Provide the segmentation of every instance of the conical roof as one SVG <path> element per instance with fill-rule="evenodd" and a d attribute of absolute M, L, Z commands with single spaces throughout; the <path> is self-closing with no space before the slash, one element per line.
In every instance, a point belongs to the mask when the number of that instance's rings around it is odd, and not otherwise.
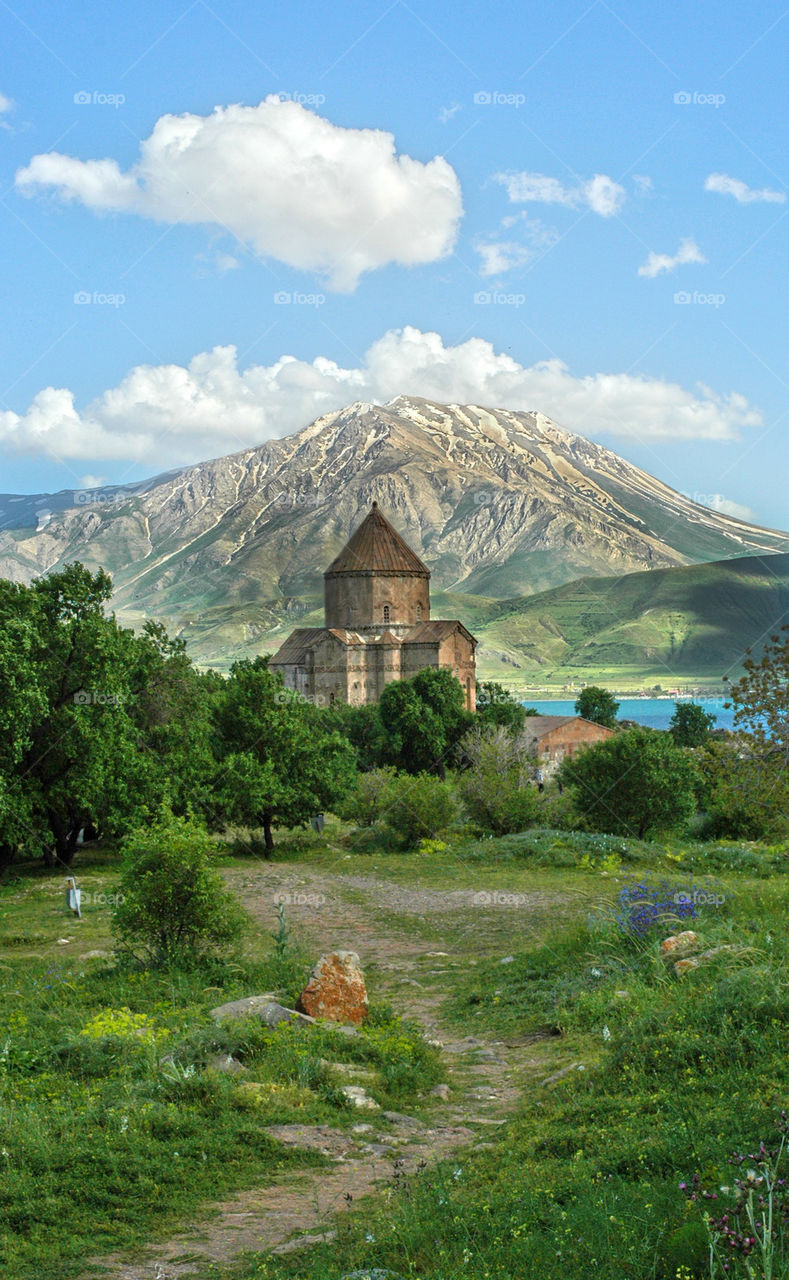
<path fill-rule="evenodd" d="M 429 571 L 400 535 L 380 512 L 378 505 L 375 501 L 370 512 L 326 571 L 325 576 L 342 573 L 408 573 L 429 577 Z"/>

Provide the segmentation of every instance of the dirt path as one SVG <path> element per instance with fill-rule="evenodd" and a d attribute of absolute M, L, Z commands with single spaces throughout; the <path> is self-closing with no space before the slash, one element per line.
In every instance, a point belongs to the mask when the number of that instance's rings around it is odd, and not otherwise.
<path fill-rule="evenodd" d="M 359 953 L 375 1000 L 389 1000 L 399 1011 L 422 1026 L 427 1037 L 441 1041 L 451 1083 L 449 1098 L 437 1104 L 426 1121 L 389 1112 L 363 1112 L 351 1132 L 327 1126 L 282 1125 L 268 1131 L 285 1145 L 322 1152 L 333 1162 L 326 1169 L 305 1171 L 205 1207 L 204 1214 L 169 1241 L 149 1247 L 134 1263 L 104 1258 L 100 1263 L 107 1280 L 176 1280 L 203 1277 L 210 1263 L 227 1262 L 244 1250 L 285 1252 L 331 1235 L 334 1216 L 364 1196 L 443 1157 L 489 1137 L 492 1128 L 504 1124 L 524 1090 L 549 1076 L 556 1064 L 553 1038 L 536 1035 L 493 1041 L 447 1031 L 440 1013 L 451 983 L 483 956 L 501 955 L 502 943 L 520 931 L 524 920 L 559 903 L 543 895 L 519 896 L 516 919 L 505 902 L 485 902 L 485 894 L 463 889 L 442 891 L 406 886 L 382 879 L 315 869 L 300 863 L 279 863 L 230 872 L 227 878 L 248 912 L 267 933 L 272 931 L 278 899 L 284 901 L 288 921 L 301 942 L 317 955 L 332 948 L 354 949 Z"/>

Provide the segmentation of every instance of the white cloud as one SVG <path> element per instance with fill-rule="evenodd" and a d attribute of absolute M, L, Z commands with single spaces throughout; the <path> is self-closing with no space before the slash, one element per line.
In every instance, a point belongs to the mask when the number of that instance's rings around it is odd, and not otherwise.
<path fill-rule="evenodd" d="M 749 523 L 759 523 L 758 518 L 755 512 L 748 506 L 726 498 L 722 495 L 708 495 L 708 500 L 705 504 L 715 511 Z"/>
<path fill-rule="evenodd" d="M 722 173 L 711 173 L 706 180 L 704 190 L 711 192 L 732 196 L 740 203 L 753 203 L 757 202 L 782 203 L 786 202 L 786 193 L 781 191 L 768 188 L 756 189 L 751 188 L 744 182 Z"/>
<path fill-rule="evenodd" d="M 0 113 L 8 113 L 12 108 L 12 102 L 8 97 L 1 93 L 0 94 Z"/>
<path fill-rule="evenodd" d="M 660 379 L 623 373 L 600 373 L 576 377 L 556 358 L 526 368 L 479 337 L 446 347 L 439 334 L 408 327 L 389 331 L 373 344 L 357 368 L 344 368 L 323 356 L 308 362 L 285 355 L 271 365 L 239 369 L 235 346 L 218 347 L 195 356 L 188 365 L 137 366 L 118 384 L 78 412 L 71 391 L 49 387 L 39 392 L 25 413 L 0 412 L 0 446 L 11 454 L 51 454 L 58 458 L 132 460 L 158 470 L 238 450 L 296 430 L 318 416 L 360 399 L 382 403 L 404 393 L 447 402 L 541 411 L 565 427 L 587 436 L 606 435 L 624 438 L 728 440 L 737 437 L 741 428 L 760 424 L 762 415 L 737 393 L 718 395 L 705 386 L 693 390 Z"/>
<path fill-rule="evenodd" d="M 338 127 L 298 103 L 270 96 L 255 107 L 217 107 L 211 115 L 162 115 L 141 147 L 139 161 L 124 173 L 113 159 L 83 161 L 57 152 L 36 155 L 16 176 L 17 189 L 28 195 L 47 188 L 63 201 L 76 201 L 95 211 L 125 211 L 168 223 L 202 223 L 222 227 L 260 253 L 297 268 L 324 274 L 332 287 L 346 292 L 354 289 L 362 273 L 393 262 L 413 266 L 445 257 L 453 247 L 463 206 L 458 178 L 449 163 L 438 155 L 427 163 L 396 153 L 392 133 Z"/>
<path fill-rule="evenodd" d="M 565 185 L 558 179 L 535 172 L 521 171 L 494 174 L 495 180 L 505 187 L 511 201 L 517 203 L 534 202 L 559 204 L 571 207 L 584 206 L 603 217 L 608 217 L 617 213 L 626 199 L 626 189 L 605 174 L 598 174 L 574 186 Z"/>
<path fill-rule="evenodd" d="M 502 219 L 502 226 L 508 229 L 519 224 L 522 240 L 508 240 L 477 241 L 475 247 L 482 260 L 480 274 L 486 277 L 502 274 L 517 267 L 527 265 L 539 255 L 553 247 L 560 240 L 559 232 L 554 228 L 546 226 L 538 219 L 530 219 L 524 213 Z"/>
<path fill-rule="evenodd" d="M 80 477 L 79 484 L 82 489 L 98 488 L 109 483 L 108 477 L 95 475 L 88 473 Z"/>
<path fill-rule="evenodd" d="M 638 268 L 638 274 L 645 277 L 654 278 L 663 273 L 673 271 L 677 266 L 691 263 L 702 264 L 707 262 L 694 239 L 683 239 L 675 255 L 659 254 L 652 251 L 645 262 Z"/>

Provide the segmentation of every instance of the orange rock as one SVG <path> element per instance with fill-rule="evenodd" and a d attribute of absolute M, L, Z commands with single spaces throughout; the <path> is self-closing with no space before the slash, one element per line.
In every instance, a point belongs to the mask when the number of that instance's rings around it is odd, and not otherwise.
<path fill-rule="evenodd" d="M 308 983 L 298 1001 L 298 1010 L 317 1018 L 324 1018 L 335 1022 L 360 1024 L 368 1014 L 368 997 L 358 955 L 349 951 L 339 951 L 322 956 L 313 970 Z"/>
<path fill-rule="evenodd" d="M 674 971 L 678 976 L 689 970 L 699 968 L 701 961 L 695 957 L 688 957 L 683 959 L 677 960 L 674 964 Z"/>
<path fill-rule="evenodd" d="M 673 952 L 677 950 L 688 950 L 697 945 L 699 940 L 696 933 L 688 930 L 664 939 L 661 944 L 661 953 L 665 955 Z"/>

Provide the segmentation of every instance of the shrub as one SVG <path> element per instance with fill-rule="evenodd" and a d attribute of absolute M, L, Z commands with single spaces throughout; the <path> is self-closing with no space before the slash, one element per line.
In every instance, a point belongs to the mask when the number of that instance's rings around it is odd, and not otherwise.
<path fill-rule="evenodd" d="M 437 837 L 457 819 L 458 806 L 453 789 L 448 782 L 430 774 L 422 773 L 414 776 L 406 774 L 397 775 L 391 780 L 385 817 L 386 824 L 394 833 L 403 847 L 408 849 L 416 847 L 422 839 Z"/>
<path fill-rule="evenodd" d="M 461 750 L 468 766 L 459 776 L 458 783 L 461 796 L 470 817 L 478 826 L 497 835 L 505 835 L 521 831 L 534 824 L 538 809 L 537 793 L 531 781 L 533 759 L 526 751 L 521 741 L 502 726 L 489 726 L 483 729 L 477 728 L 463 739 Z"/>
<path fill-rule="evenodd" d="M 136 830 L 124 842 L 121 878 L 118 887 L 118 905 L 113 914 L 113 929 L 119 951 L 158 964 L 198 960 L 236 940 L 241 934 L 243 915 L 233 896 L 226 890 L 217 872 L 208 863 L 214 845 L 205 830 L 186 820 L 169 815 L 149 828 Z"/>
<path fill-rule="evenodd" d="M 396 776 L 396 770 L 392 767 L 372 769 L 368 772 L 360 774 L 354 788 L 338 807 L 339 816 L 348 821 L 352 821 L 361 826 L 372 826 L 384 816 L 388 806 L 393 780 Z"/>
<path fill-rule="evenodd" d="M 559 777 L 571 790 L 575 805 L 598 830 L 642 838 L 650 831 L 670 831 L 686 823 L 696 810 L 695 790 L 698 784 L 698 776 L 689 755 L 682 749 L 675 746 L 669 735 L 645 728 L 634 728 L 583 749 L 563 763 Z"/>

